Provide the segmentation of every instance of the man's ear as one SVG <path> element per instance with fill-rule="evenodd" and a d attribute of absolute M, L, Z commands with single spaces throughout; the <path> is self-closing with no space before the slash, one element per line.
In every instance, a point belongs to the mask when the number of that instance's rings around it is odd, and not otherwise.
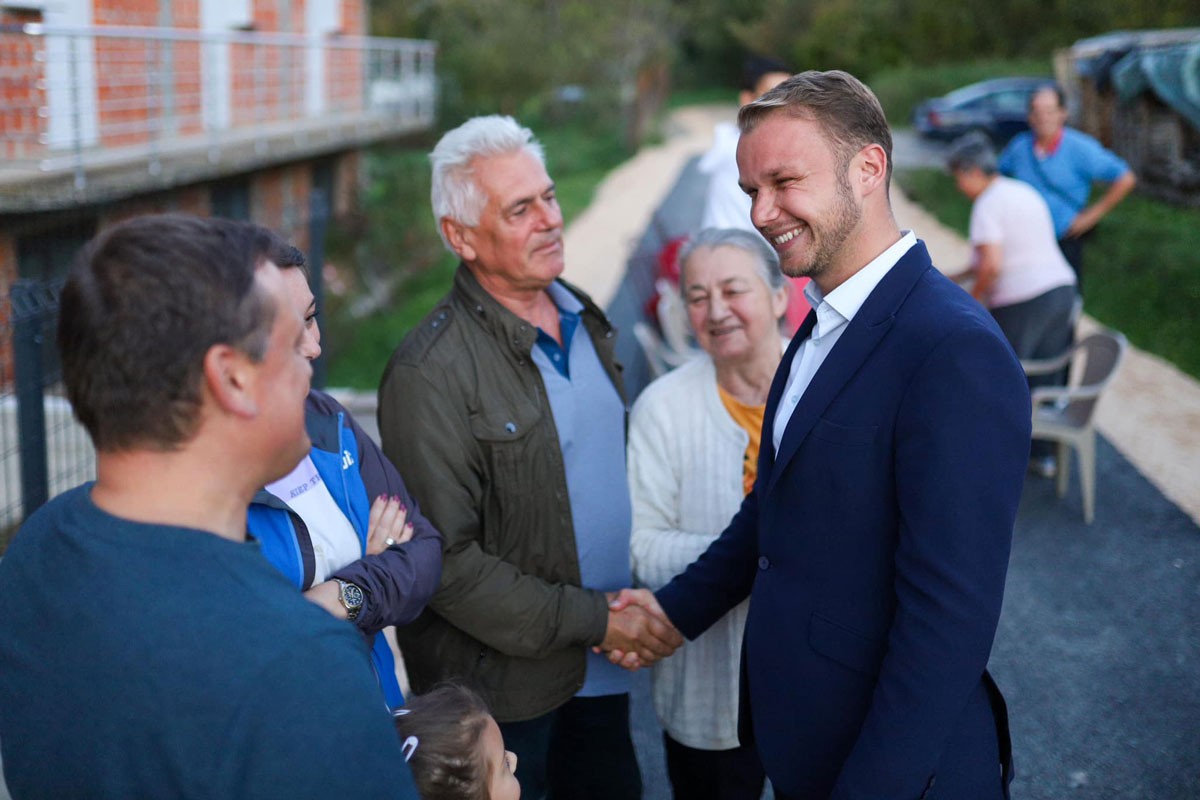
<path fill-rule="evenodd" d="M 473 262 L 477 257 L 477 253 L 471 244 L 471 232 L 469 228 L 456 220 L 444 216 L 440 221 L 441 231 L 455 253 L 464 262 Z"/>
<path fill-rule="evenodd" d="M 888 157 L 883 147 L 875 143 L 864 146 L 855 157 L 854 161 L 857 167 L 852 181 L 856 181 L 861 195 L 865 196 L 880 190 L 887 191 L 887 175 Z"/>
<path fill-rule="evenodd" d="M 259 405 L 251 390 L 257 377 L 251 361 L 247 355 L 227 344 L 218 344 L 209 348 L 203 360 L 203 373 L 205 386 L 219 408 L 224 412 L 248 419 L 258 417 Z"/>

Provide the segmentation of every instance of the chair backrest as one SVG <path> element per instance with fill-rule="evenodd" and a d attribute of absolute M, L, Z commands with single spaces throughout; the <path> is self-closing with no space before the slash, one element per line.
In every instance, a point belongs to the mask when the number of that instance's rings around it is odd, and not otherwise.
<path fill-rule="evenodd" d="M 659 280 L 656 285 L 659 293 L 659 298 L 656 310 L 663 341 L 677 356 L 676 362 L 681 363 L 695 356 L 699 350 L 691 343 L 691 333 L 688 315 L 678 288 L 664 280 Z"/>
<path fill-rule="evenodd" d="M 1101 393 L 1116 372 L 1124 355 L 1127 345 L 1127 337 L 1116 331 L 1104 330 L 1090 334 L 1075 345 L 1075 363 L 1071 383 L 1072 388 L 1092 390 L 1081 396 L 1073 397 L 1062 414 L 1078 425 L 1086 425 L 1094 413 Z"/>
<path fill-rule="evenodd" d="M 650 374 L 652 380 L 666 373 L 672 366 L 667 361 L 665 355 L 665 346 L 661 339 L 645 321 L 636 321 L 633 326 L 633 333 L 645 355 Z"/>

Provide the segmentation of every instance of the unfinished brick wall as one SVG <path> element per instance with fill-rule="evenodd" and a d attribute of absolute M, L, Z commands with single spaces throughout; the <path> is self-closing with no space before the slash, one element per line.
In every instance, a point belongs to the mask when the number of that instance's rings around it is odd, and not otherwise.
<path fill-rule="evenodd" d="M 45 39 L 38 37 L 27 37 L 15 35 L 0 35 L 0 135 L 0 158 L 8 160 L 32 158 L 43 149 L 37 138 L 46 132 L 46 121 L 37 114 L 37 109 L 45 105 L 46 101 L 44 88 L 40 85 L 44 78 L 43 62 L 38 59 L 45 51 Z M 0 24 L 17 24 L 42 22 L 42 15 L 38 12 L 17 12 L 0 10 Z"/>

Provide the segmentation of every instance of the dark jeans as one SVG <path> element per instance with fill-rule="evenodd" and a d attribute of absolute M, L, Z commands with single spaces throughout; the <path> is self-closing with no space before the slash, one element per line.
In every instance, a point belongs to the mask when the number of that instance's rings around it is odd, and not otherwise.
<path fill-rule="evenodd" d="M 629 718 L 629 694 L 598 697 L 576 697 L 554 711 L 532 720 L 499 724 L 507 748 L 518 756 L 517 777 L 521 785 L 523 800 L 538 800 L 544 797 L 550 800 L 640 800 L 642 793 L 641 777 L 630 733 Z"/>
<path fill-rule="evenodd" d="M 744 746 L 729 750 L 707 750 L 691 748 L 663 733 L 667 769 L 675 800 L 759 800 L 764 789 L 765 773 L 754 746 Z"/>
<path fill-rule="evenodd" d="M 991 309 L 992 315 L 1020 359 L 1045 359 L 1060 355 L 1070 347 L 1074 339 L 1073 314 L 1076 295 L 1075 287 L 1066 286 L 1053 289 L 1027 301 Z M 1031 389 L 1040 386 L 1065 386 L 1067 375 L 1065 370 L 1051 375 L 1032 376 L 1027 380 Z M 1054 443 L 1035 439 L 1030 456 L 1037 458 L 1053 455 Z"/>
<path fill-rule="evenodd" d="M 1074 271 L 1076 276 L 1076 288 L 1082 297 L 1082 268 L 1084 239 L 1087 234 L 1082 237 L 1073 237 L 1058 239 L 1058 245 L 1063 255 Z"/>

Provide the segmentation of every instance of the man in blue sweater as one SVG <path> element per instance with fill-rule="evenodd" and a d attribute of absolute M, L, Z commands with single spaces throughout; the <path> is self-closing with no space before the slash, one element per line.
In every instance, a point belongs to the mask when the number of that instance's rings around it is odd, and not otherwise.
<path fill-rule="evenodd" d="M 59 341 L 68 396 L 97 449 L 97 480 L 65 493 L 29 518 L 0 564 L 0 736 L 6 780 L 13 797 L 417 797 L 359 634 L 298 594 L 246 538 L 247 505 L 258 488 L 286 473 L 309 449 L 303 410 L 312 370 L 300 350 L 304 321 L 287 300 L 280 270 L 266 258 L 271 234 L 250 224 L 171 215 L 132 219 L 101 234 L 80 254 L 62 294 Z"/>

